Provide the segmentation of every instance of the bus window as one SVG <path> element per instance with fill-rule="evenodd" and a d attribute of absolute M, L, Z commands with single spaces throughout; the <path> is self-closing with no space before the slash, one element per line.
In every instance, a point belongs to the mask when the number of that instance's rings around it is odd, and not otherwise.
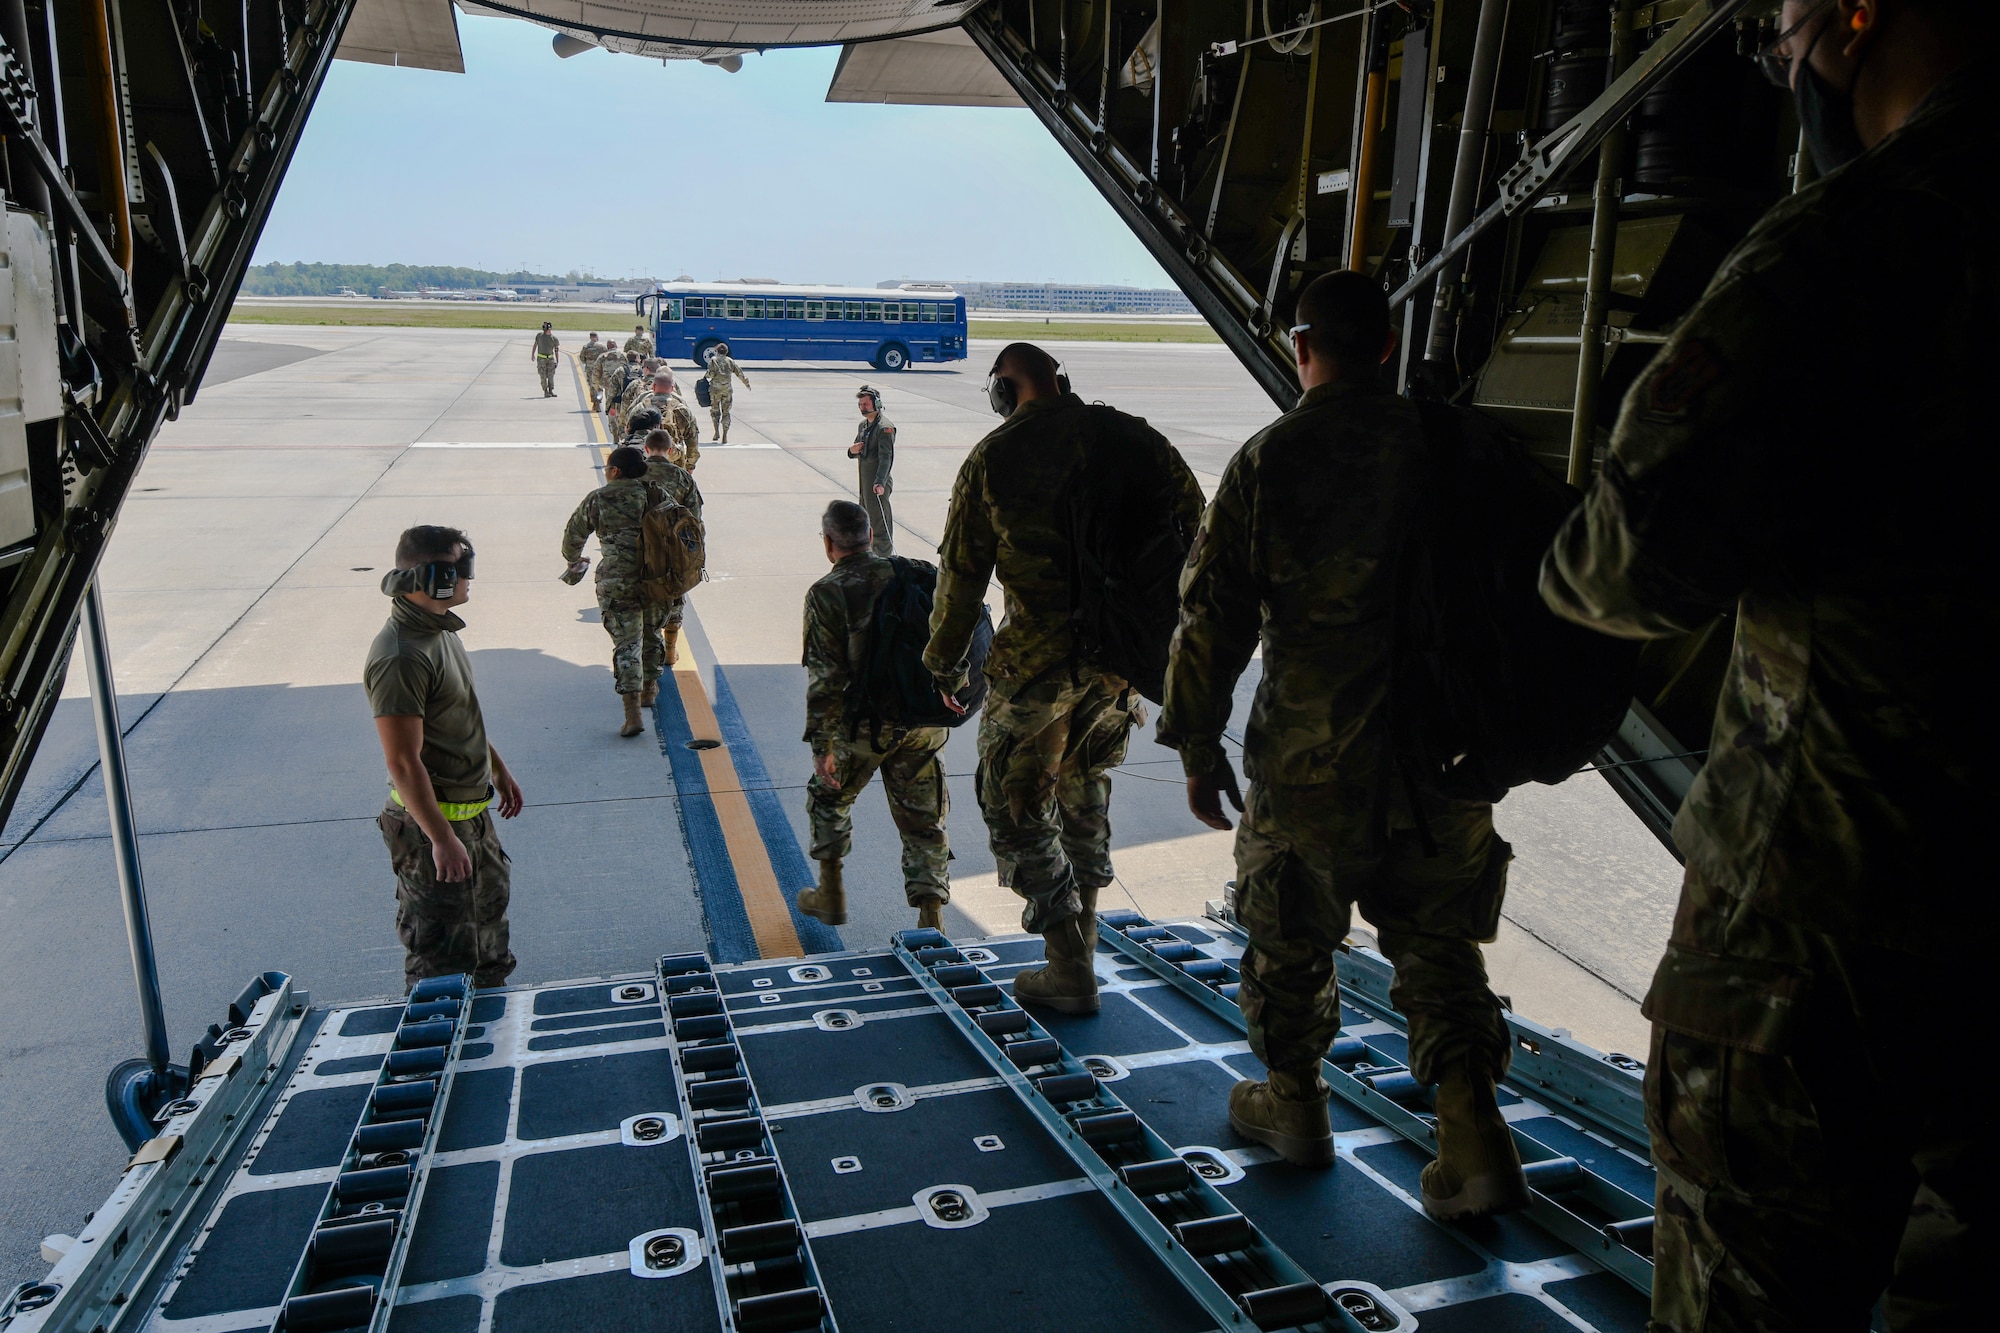
<path fill-rule="evenodd" d="M 661 318 L 667 322 L 681 322 L 683 317 L 682 310 L 682 301 L 677 298 L 665 298 L 662 303 L 662 309 Z"/>
<path fill-rule="evenodd" d="M 883 318 L 883 303 L 871 301 L 864 303 L 864 319 L 869 322 L 881 322 Z"/>
<path fill-rule="evenodd" d="M 756 298 L 745 298 L 744 303 L 744 317 L 750 319 L 758 319 L 764 317 L 763 300 Z"/>
<path fill-rule="evenodd" d="M 685 314 L 688 319 L 704 318 L 704 300 L 700 297 L 690 297 L 685 299 Z"/>
<path fill-rule="evenodd" d="M 858 321 L 864 318 L 864 304 L 856 301 L 847 301 L 845 305 L 845 318 L 850 321 Z"/>
<path fill-rule="evenodd" d="M 924 303 L 921 308 L 921 317 L 923 322 L 932 323 L 937 322 L 937 306 L 933 303 Z"/>
<path fill-rule="evenodd" d="M 739 319 L 744 317 L 744 301 L 739 298 L 727 298 L 726 303 L 727 317 L 731 319 Z"/>
<path fill-rule="evenodd" d="M 886 302 L 883 309 L 883 317 L 886 322 L 900 322 L 901 308 L 900 302 Z"/>
<path fill-rule="evenodd" d="M 809 320 L 822 320 L 825 315 L 825 301 L 806 301 L 805 306 L 805 318 Z"/>
<path fill-rule="evenodd" d="M 786 318 L 791 319 L 801 319 L 806 318 L 805 302 L 801 300 L 788 300 L 786 304 Z"/>

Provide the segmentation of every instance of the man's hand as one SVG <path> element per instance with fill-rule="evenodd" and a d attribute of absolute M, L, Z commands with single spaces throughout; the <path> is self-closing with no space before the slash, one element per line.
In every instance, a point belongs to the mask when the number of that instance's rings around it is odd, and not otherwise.
<path fill-rule="evenodd" d="M 836 760 L 832 752 L 815 755 L 814 766 L 815 772 L 822 784 L 830 790 L 837 791 L 841 789 L 841 784 L 836 775 Z"/>
<path fill-rule="evenodd" d="M 469 852 L 454 834 L 444 839 L 433 841 L 432 848 L 436 880 L 440 883 L 454 884 L 470 881 L 473 877 L 473 863 Z"/>
<path fill-rule="evenodd" d="M 878 483 L 873 486 L 873 491 L 876 496 L 882 496 L 886 493 L 883 485 Z"/>
<path fill-rule="evenodd" d="M 520 786 L 509 770 L 500 765 L 495 770 L 493 779 L 498 799 L 498 809 L 501 817 L 510 820 L 518 815 L 524 807 L 524 798 Z"/>
<path fill-rule="evenodd" d="M 1228 830 L 1234 826 L 1222 810 L 1221 798 L 1225 793 L 1236 811 L 1242 813 L 1244 806 L 1234 771 L 1225 759 L 1220 768 L 1212 773 L 1187 778 L 1186 783 L 1189 810 L 1200 822 L 1213 829 Z"/>
<path fill-rule="evenodd" d="M 945 706 L 955 715 L 962 716 L 967 715 L 968 709 L 957 700 L 952 692 L 940 690 L 940 697 Z"/>
<path fill-rule="evenodd" d="M 569 564 L 568 568 L 570 572 L 580 574 L 588 571 L 590 564 L 590 559 L 586 556 L 581 556 Z"/>
<path fill-rule="evenodd" d="M 861 443 L 857 442 L 850 445 L 847 451 L 847 456 L 851 458 L 855 458 L 859 457 L 863 447 Z"/>

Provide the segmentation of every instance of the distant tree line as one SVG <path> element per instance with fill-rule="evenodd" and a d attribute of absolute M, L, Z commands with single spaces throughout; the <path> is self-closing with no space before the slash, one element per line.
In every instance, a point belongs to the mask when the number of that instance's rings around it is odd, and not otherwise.
<path fill-rule="evenodd" d="M 422 288 L 462 289 L 573 284 L 586 281 L 614 281 L 587 277 L 574 270 L 565 275 L 538 274 L 525 271 L 500 272 L 452 266 L 372 265 L 274 262 L 248 269 L 243 286 L 245 294 L 264 296 L 331 296 L 348 287 L 368 297 L 381 295 L 384 290 L 407 291 Z"/>

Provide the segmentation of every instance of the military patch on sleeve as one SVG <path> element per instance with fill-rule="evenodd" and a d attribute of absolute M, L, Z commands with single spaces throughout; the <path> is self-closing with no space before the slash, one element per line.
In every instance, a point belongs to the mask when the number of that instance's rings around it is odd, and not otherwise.
<path fill-rule="evenodd" d="M 1191 567 L 1197 563 L 1200 555 L 1208 540 L 1209 533 L 1208 526 L 1204 524 L 1198 527 L 1190 545 L 1185 564 Z"/>
<path fill-rule="evenodd" d="M 1681 344 L 1670 360 L 1653 372 L 1647 391 L 1646 410 L 1651 418 L 1672 420 L 1684 418 L 1701 400 L 1710 385 L 1724 373 L 1725 366 L 1709 345 L 1698 339 L 1689 339 Z"/>

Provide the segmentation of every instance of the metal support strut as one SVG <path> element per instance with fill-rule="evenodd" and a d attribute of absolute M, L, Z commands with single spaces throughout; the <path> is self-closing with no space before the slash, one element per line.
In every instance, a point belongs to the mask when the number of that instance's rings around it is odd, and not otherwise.
<path fill-rule="evenodd" d="M 147 1062 L 156 1074 L 168 1069 L 170 1054 L 155 950 L 146 899 L 115 687 L 99 587 L 94 580 L 87 591 L 83 611 L 84 644 L 106 797 L 121 898 L 138 995 Z"/>

